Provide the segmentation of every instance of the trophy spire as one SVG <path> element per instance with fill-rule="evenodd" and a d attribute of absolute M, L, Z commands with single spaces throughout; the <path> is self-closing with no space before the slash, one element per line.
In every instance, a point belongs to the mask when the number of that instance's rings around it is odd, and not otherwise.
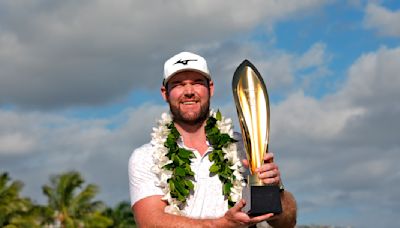
<path fill-rule="evenodd" d="M 237 110 L 245 148 L 249 163 L 249 166 L 251 174 L 255 174 L 255 169 L 263 164 L 264 154 L 268 151 L 270 123 L 269 125 L 270 114 L 268 93 L 262 77 L 256 68 L 250 61 L 246 59 L 239 65 L 234 74 L 232 83 L 233 93 Z M 251 181 L 255 181 L 262 185 L 257 178 Z"/>

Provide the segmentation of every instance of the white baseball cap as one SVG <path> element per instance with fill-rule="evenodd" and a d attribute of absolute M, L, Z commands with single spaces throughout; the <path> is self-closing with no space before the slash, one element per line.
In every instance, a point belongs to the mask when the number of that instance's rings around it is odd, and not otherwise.
<path fill-rule="evenodd" d="M 166 61 L 164 65 L 164 76 L 163 85 L 166 85 L 167 82 L 171 77 L 180 72 L 187 71 L 194 71 L 200 73 L 207 78 L 211 80 L 211 78 L 207 65 L 206 60 L 202 57 L 196 54 L 189 52 L 182 52 L 180 53 L 175 55 Z"/>

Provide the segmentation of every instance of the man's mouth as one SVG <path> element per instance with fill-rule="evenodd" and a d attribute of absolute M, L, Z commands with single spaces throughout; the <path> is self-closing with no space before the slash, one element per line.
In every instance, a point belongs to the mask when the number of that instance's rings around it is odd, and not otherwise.
<path fill-rule="evenodd" d="M 181 99 L 180 102 L 181 104 L 186 105 L 193 105 L 199 102 L 201 100 L 194 98 L 190 98 L 192 99 L 185 98 L 187 99 Z"/>
<path fill-rule="evenodd" d="M 183 102 L 182 103 L 182 104 L 187 105 L 191 105 L 197 103 L 197 101 L 185 101 Z"/>

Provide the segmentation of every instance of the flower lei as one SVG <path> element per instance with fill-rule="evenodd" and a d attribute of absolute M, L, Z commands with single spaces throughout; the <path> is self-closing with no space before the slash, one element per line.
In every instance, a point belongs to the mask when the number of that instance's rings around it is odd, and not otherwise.
<path fill-rule="evenodd" d="M 163 113 L 158 123 L 158 128 L 153 128 L 151 144 L 156 148 L 153 157 L 155 164 L 151 170 L 159 177 L 155 184 L 162 188 L 164 195 L 162 199 L 167 201 L 168 205 L 164 211 L 172 214 L 183 215 L 182 210 L 190 193 L 194 188 L 194 174 L 190 167 L 191 161 L 190 159 L 195 157 L 192 151 L 182 148 L 177 145 L 177 141 L 181 136 L 175 127 L 170 115 Z M 211 111 L 205 127 L 207 139 L 214 149 L 208 156 L 209 160 L 213 162 L 209 170 L 214 175 L 218 174 L 219 179 L 222 184 L 222 193 L 228 201 L 228 206 L 231 207 L 242 197 L 242 182 L 243 178 L 241 172 L 242 165 L 237 155 L 236 140 L 233 139 L 233 128 L 231 119 L 222 117 L 221 113 Z"/>

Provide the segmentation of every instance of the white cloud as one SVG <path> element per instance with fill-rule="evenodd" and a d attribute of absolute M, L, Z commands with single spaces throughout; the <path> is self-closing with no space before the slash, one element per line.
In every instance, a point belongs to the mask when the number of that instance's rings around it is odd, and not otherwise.
<path fill-rule="evenodd" d="M 329 64 L 331 60 L 331 55 L 326 49 L 326 45 L 321 42 L 314 43 L 306 50 L 302 53 L 290 53 L 286 51 L 272 47 L 265 48 L 264 44 L 245 42 L 231 42 L 221 45 L 214 45 L 210 47 L 203 47 L 202 52 L 206 53 L 205 57 L 209 63 L 212 76 L 216 86 L 216 92 L 215 97 L 219 104 L 221 100 L 225 102 L 232 99 L 231 93 L 225 91 L 231 91 L 231 81 L 235 70 L 240 63 L 245 59 L 250 60 L 256 67 L 263 77 L 269 92 L 285 96 L 289 92 L 298 91 L 299 89 L 310 90 L 318 86 L 326 77 L 331 75 L 329 68 Z"/>
<path fill-rule="evenodd" d="M 337 99 L 348 100 L 355 104 L 366 105 L 376 107 L 390 103 L 398 103 L 397 98 L 400 94 L 398 89 L 400 86 L 399 68 L 400 54 L 400 47 L 390 49 L 386 47 L 382 47 L 376 52 L 363 54 L 348 71 L 349 77 L 348 81 L 340 93 Z"/>
<path fill-rule="evenodd" d="M 48 182 L 50 175 L 58 174 L 65 171 L 74 169 L 80 171 L 88 182 L 97 184 L 101 187 L 100 199 L 113 203 L 122 200 L 128 200 L 127 171 L 127 161 L 133 149 L 149 140 L 151 127 L 159 117 L 162 110 L 167 111 L 166 106 L 150 105 L 144 105 L 134 109 L 128 109 L 120 114 L 109 119 L 98 119 L 86 120 L 55 114 L 48 114 L 36 112 L 0 111 L 0 171 L 8 171 L 13 179 L 22 180 L 25 184 L 24 191 L 35 200 L 44 201 L 41 191 L 41 186 Z"/>
<path fill-rule="evenodd" d="M 398 138 L 400 104 L 398 99 L 400 84 L 398 73 L 400 69 L 399 61 L 400 57 L 400 47 L 392 48 L 382 47 L 376 51 L 361 55 L 349 69 L 347 79 L 337 92 L 320 99 L 305 96 L 301 91 L 293 94 L 283 101 L 272 107 L 271 126 L 271 145 L 281 163 L 282 172 L 289 185 L 298 196 L 300 208 L 306 209 L 306 213 L 312 214 L 323 211 L 341 210 L 345 209 L 351 211 L 359 217 L 366 216 L 370 218 L 364 221 L 346 220 L 352 224 L 362 227 L 375 227 L 380 225 L 376 220 L 382 216 L 393 224 L 399 223 L 388 213 L 381 213 L 375 216 L 371 211 L 364 209 L 369 207 L 380 208 L 386 207 L 393 211 L 398 210 L 398 205 L 393 204 L 393 200 L 398 200 L 398 194 L 390 190 L 386 191 L 379 186 L 391 186 L 398 189 L 399 176 L 396 162 L 399 158 L 400 146 Z"/>
<path fill-rule="evenodd" d="M 390 36 L 399 37 L 400 35 L 400 24 L 398 23 L 400 20 L 400 10 L 396 11 L 392 11 L 386 8 L 375 3 L 369 3 L 365 9 L 366 13 L 364 20 L 364 24 L 367 28 L 376 29 L 380 35 L 386 36 Z"/>
<path fill-rule="evenodd" d="M 362 115 L 365 111 L 363 108 L 340 107 L 334 102 L 329 102 L 325 103 L 324 100 L 318 100 L 314 98 L 305 96 L 303 92 L 299 91 L 290 95 L 286 100 L 275 107 L 273 115 L 276 116 L 273 123 L 277 125 L 274 130 L 279 135 L 281 139 L 293 141 L 299 143 L 296 138 L 300 135 L 304 138 L 310 138 L 316 141 L 329 139 L 337 137 L 342 132 L 346 125 L 348 120 L 356 116 Z M 293 138 L 287 138 L 292 135 L 296 137 Z"/>
<path fill-rule="evenodd" d="M 33 139 L 23 135 L 20 133 L 11 133 L 13 134 L 0 135 L 0 152 L 1 154 L 5 154 L 10 153 L 10 154 L 17 153 L 26 153 L 30 151 L 34 144 L 34 140 Z"/>
<path fill-rule="evenodd" d="M 298 68 L 302 69 L 311 67 L 320 66 L 330 60 L 330 58 L 326 53 L 326 45 L 323 43 L 319 42 L 314 44 L 313 45 L 310 49 L 299 58 L 297 65 Z"/>
<path fill-rule="evenodd" d="M 27 3 L 19 0 L 9 0 L 0 2 L 0 7 L 9 13 L 0 15 L 0 84 L 0 104 L 13 104 L 24 107 L 45 108 L 63 107 L 73 105 L 95 105 L 113 101 L 127 94 L 134 88 L 154 88 L 160 85 L 159 77 L 152 77 L 161 74 L 163 61 L 171 54 L 191 46 L 223 42 L 238 34 L 246 33 L 257 25 L 271 27 L 277 20 L 284 20 L 300 13 L 318 7 L 324 3 L 316 0 L 300 1 L 253 1 L 229 3 L 222 1 L 130 1 L 126 0 L 110 1 L 64 1 L 58 2 L 47 0 Z"/>

